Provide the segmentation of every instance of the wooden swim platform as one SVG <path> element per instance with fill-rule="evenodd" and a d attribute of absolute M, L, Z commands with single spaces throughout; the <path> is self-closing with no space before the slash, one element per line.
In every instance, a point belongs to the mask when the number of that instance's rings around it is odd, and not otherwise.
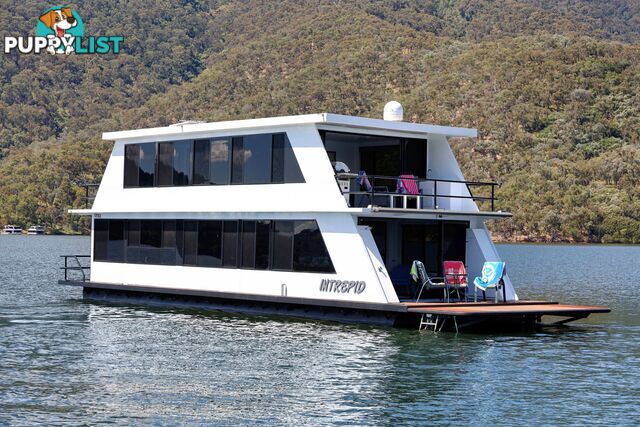
<path fill-rule="evenodd" d="M 594 313 L 607 313 L 611 311 L 608 307 L 596 306 L 562 304 L 550 301 L 519 301 L 506 303 L 484 302 L 459 302 L 449 303 L 407 302 L 401 303 L 407 307 L 407 313 L 412 313 L 421 317 L 420 325 L 428 324 L 443 329 L 447 325 L 446 329 L 462 329 L 466 327 L 482 325 L 486 326 L 491 325 L 493 329 L 498 326 L 515 326 L 526 329 L 534 329 L 541 326 L 560 325 L 576 320 L 585 318 Z M 541 323 L 543 316 L 549 316 L 562 318 L 550 324 Z"/>

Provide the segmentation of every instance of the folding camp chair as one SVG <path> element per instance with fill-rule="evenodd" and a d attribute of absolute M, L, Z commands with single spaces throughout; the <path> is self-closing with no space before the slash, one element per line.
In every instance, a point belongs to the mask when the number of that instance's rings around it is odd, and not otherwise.
<path fill-rule="evenodd" d="M 421 208 L 421 193 L 418 187 L 417 178 L 413 175 L 401 175 L 397 181 L 397 192 L 402 195 L 403 203 L 403 208 L 407 208 L 408 197 L 415 197 L 416 201 L 416 208 L 419 209 Z"/>
<path fill-rule="evenodd" d="M 429 277 L 424 266 L 422 262 L 417 260 L 412 262 L 411 275 L 414 279 L 421 286 L 420 290 L 417 295 L 416 302 L 419 302 L 422 293 L 425 288 L 430 289 L 443 289 L 443 301 L 447 296 L 447 289 L 445 284 L 443 278 L 435 277 Z"/>
<path fill-rule="evenodd" d="M 486 290 L 489 288 L 495 288 L 495 302 L 498 303 L 498 291 L 502 286 L 503 292 L 503 300 L 506 301 L 506 290 L 504 286 L 503 276 L 504 276 L 506 269 L 504 262 L 485 262 L 482 269 L 482 276 L 474 278 L 474 301 L 477 301 L 477 290 L 478 288 L 482 290 L 484 300 L 486 300 Z"/>
<path fill-rule="evenodd" d="M 459 261 L 444 261 L 444 279 L 447 290 L 448 300 L 450 296 L 452 287 L 458 297 L 458 300 L 461 300 L 460 290 L 462 289 L 466 290 L 467 287 L 467 273 L 463 262 Z M 466 298 L 466 291 L 465 292 L 465 300 Z"/>

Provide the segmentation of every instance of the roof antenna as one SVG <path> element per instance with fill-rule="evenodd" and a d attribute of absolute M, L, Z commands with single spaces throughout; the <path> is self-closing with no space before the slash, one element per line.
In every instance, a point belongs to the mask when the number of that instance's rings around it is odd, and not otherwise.
<path fill-rule="evenodd" d="M 403 121 L 403 115 L 404 111 L 402 106 L 399 102 L 395 101 L 389 101 L 384 107 L 384 112 L 383 116 L 384 120 L 393 121 Z"/>

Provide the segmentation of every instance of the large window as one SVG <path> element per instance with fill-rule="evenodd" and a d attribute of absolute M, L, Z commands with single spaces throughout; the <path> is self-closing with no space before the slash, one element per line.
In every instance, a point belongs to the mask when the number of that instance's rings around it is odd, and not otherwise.
<path fill-rule="evenodd" d="M 131 144 L 125 146 L 124 188 L 159 186 L 252 184 L 281 183 L 303 183 L 304 179 L 286 134 L 261 134 L 244 136 L 155 143 Z"/>
<path fill-rule="evenodd" d="M 194 143 L 194 174 L 193 183 L 197 185 L 225 185 L 229 183 L 230 175 L 230 157 L 231 153 L 230 146 L 230 139 L 226 138 L 220 138 L 211 140 L 207 139 L 203 140 L 196 140 Z"/>
<path fill-rule="evenodd" d="M 254 135 L 243 137 L 243 166 L 243 178 L 242 183 L 247 184 L 263 184 L 271 182 L 272 150 L 272 134 L 264 134 L 262 135 Z"/>
<path fill-rule="evenodd" d="M 197 265 L 199 266 L 212 267 L 218 267 L 222 265 L 222 221 L 199 221 L 198 238 L 198 250 Z"/>
<path fill-rule="evenodd" d="M 239 231 L 238 221 L 225 221 L 223 227 L 223 258 L 222 265 L 225 267 L 238 267 L 238 229 Z"/>
<path fill-rule="evenodd" d="M 135 187 L 153 187 L 155 183 L 156 153 L 156 143 L 142 143 L 144 144 L 129 145 L 125 146 L 125 162 L 124 185 L 126 188 Z"/>
<path fill-rule="evenodd" d="M 316 221 L 312 220 L 306 221 L 294 221 L 294 238 L 293 267 L 293 271 L 324 272 L 333 270 L 333 266 L 326 247 Z"/>
<path fill-rule="evenodd" d="M 334 273 L 334 268 L 318 226 L 314 220 L 295 221 L 289 220 L 225 221 L 165 220 L 111 220 L 95 219 L 94 224 L 94 261 L 160 265 L 178 265 L 289 271 Z"/>
<path fill-rule="evenodd" d="M 182 186 L 192 184 L 192 165 L 191 165 L 193 145 L 192 141 L 179 141 L 175 142 L 163 142 L 158 144 L 158 167 L 157 165 L 158 180 L 157 184 L 160 186 Z"/>
<path fill-rule="evenodd" d="M 293 221 L 274 221 L 273 236 L 273 263 L 272 268 L 275 270 L 292 270 L 293 252 L 293 233 L 294 225 Z"/>
<path fill-rule="evenodd" d="M 94 259 L 104 261 L 121 262 L 125 261 L 125 220 L 108 220 L 96 219 L 94 222 L 95 235 L 94 233 Z"/>

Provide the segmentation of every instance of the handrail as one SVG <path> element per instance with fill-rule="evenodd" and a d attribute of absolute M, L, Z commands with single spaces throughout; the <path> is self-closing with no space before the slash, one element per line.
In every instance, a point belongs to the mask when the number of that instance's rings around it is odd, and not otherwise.
<path fill-rule="evenodd" d="M 95 200 L 95 195 L 91 196 L 90 195 L 90 189 L 99 187 L 100 183 L 85 183 L 87 182 L 79 184 L 79 185 L 85 188 L 85 196 L 81 198 L 81 199 L 85 201 L 85 209 L 89 209 L 89 202 Z"/>
<path fill-rule="evenodd" d="M 433 189 L 433 194 L 412 194 L 408 196 L 422 199 L 426 197 L 433 198 L 434 209 L 438 209 L 438 198 L 463 199 L 470 199 L 474 201 L 490 201 L 491 211 L 495 212 L 495 202 L 497 199 L 495 196 L 495 187 L 501 185 L 497 182 L 477 181 L 467 181 L 446 179 L 426 178 L 412 178 L 395 176 L 373 175 L 365 175 L 366 179 L 368 179 L 372 189 L 368 191 L 341 191 L 343 195 L 370 194 L 372 205 L 375 195 L 408 195 L 405 193 L 400 193 L 392 191 L 376 191 L 376 180 L 381 181 L 389 181 L 408 180 L 414 180 L 418 186 L 422 182 L 431 182 L 434 184 Z M 438 183 L 445 183 L 464 184 L 467 188 L 469 196 L 442 194 L 438 194 Z M 491 196 L 475 196 L 471 190 L 470 186 L 478 186 L 491 187 Z M 357 174 L 351 173 L 336 173 L 335 177 L 337 181 L 341 179 L 356 180 L 362 177 Z"/>
<path fill-rule="evenodd" d="M 84 270 L 90 271 L 91 266 L 85 266 L 80 262 L 80 258 L 90 258 L 90 255 L 81 255 L 74 254 L 70 255 L 62 255 L 59 257 L 64 258 L 64 267 L 59 268 L 64 271 L 64 281 L 69 281 L 68 276 L 68 271 L 80 271 L 82 275 L 82 281 L 85 282 L 88 278 Z M 68 262 L 69 258 L 75 260 L 77 266 L 69 266 Z"/>

